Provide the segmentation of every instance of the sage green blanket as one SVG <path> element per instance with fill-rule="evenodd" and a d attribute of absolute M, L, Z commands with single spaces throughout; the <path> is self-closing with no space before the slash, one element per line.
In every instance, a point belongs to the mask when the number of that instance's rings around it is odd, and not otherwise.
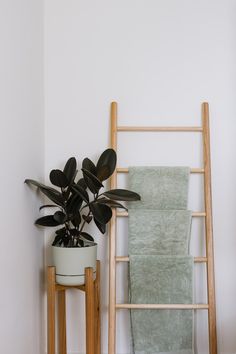
<path fill-rule="evenodd" d="M 129 217 L 130 297 L 131 303 L 181 303 L 192 303 L 193 264 L 193 258 L 188 255 L 191 218 L 191 211 L 185 210 L 187 206 L 189 168 L 153 167 L 146 168 L 145 167 L 130 168 L 129 187 L 141 195 L 141 202 L 136 202 L 129 206 Z M 131 310 L 131 327 L 133 350 L 134 354 L 193 354 L 193 310 Z"/>
<path fill-rule="evenodd" d="M 133 255 L 187 255 L 189 250 L 189 241 L 191 222 L 191 211 L 185 210 L 155 210 L 129 209 L 129 253 Z"/>
<path fill-rule="evenodd" d="M 130 256 L 130 287 L 131 285 L 130 299 L 131 303 L 143 303 L 147 304 L 154 303 L 167 304 L 169 303 L 188 304 L 192 303 L 192 279 L 193 259 L 189 256 L 139 256 Z M 191 310 L 131 310 L 131 317 L 133 340 L 133 352 L 136 354 L 146 354 L 169 353 L 174 354 L 178 353 L 185 354 L 192 354 L 192 333 L 193 319 Z"/>
<path fill-rule="evenodd" d="M 133 190 L 141 195 L 141 201 L 129 203 L 129 209 L 152 209 L 163 210 L 170 209 L 172 210 L 187 209 L 189 173 L 190 171 L 189 167 L 129 167 L 129 189 Z"/>

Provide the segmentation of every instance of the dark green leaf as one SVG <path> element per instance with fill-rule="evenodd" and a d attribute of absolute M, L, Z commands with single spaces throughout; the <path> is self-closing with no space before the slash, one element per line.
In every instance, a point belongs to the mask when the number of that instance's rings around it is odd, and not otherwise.
<path fill-rule="evenodd" d="M 108 223 L 112 216 L 112 212 L 111 208 L 106 205 L 101 204 L 97 203 L 91 203 L 90 206 L 90 210 L 91 210 L 94 217 L 100 224 L 104 224 Z"/>
<path fill-rule="evenodd" d="M 106 225 L 104 224 L 99 223 L 95 218 L 94 221 L 96 225 L 102 234 L 105 234 L 106 230 Z"/>
<path fill-rule="evenodd" d="M 79 236 L 80 232 L 79 234 L 79 229 L 78 231 L 75 227 L 74 229 L 70 229 L 70 235 L 73 236 Z"/>
<path fill-rule="evenodd" d="M 67 247 L 70 239 L 69 238 L 66 232 L 63 234 L 64 233 L 56 234 L 56 236 L 52 244 L 53 245 L 57 245 L 61 246 L 63 243 L 64 247 Z"/>
<path fill-rule="evenodd" d="M 55 212 L 53 216 L 54 220 L 55 220 L 60 224 L 64 224 L 64 223 L 66 220 L 66 216 L 62 211 L 58 211 L 56 212 Z"/>
<path fill-rule="evenodd" d="M 115 200 L 124 201 L 136 201 L 141 199 L 139 195 L 137 193 L 124 189 L 115 189 L 102 193 L 107 197 Z"/>
<path fill-rule="evenodd" d="M 60 245 L 61 243 L 62 245 L 63 239 L 64 236 L 61 234 L 57 234 L 59 235 L 56 235 L 52 244 L 54 246 L 58 244 Z"/>
<path fill-rule="evenodd" d="M 66 229 L 64 226 L 63 228 L 56 230 L 55 234 L 56 233 L 57 234 L 66 235 Z"/>
<path fill-rule="evenodd" d="M 68 186 L 67 188 L 62 191 L 62 195 L 65 202 L 67 201 L 70 196 L 71 192 L 72 194 L 71 186 Z"/>
<path fill-rule="evenodd" d="M 50 200 L 57 204 L 61 206 L 64 206 L 64 200 L 61 193 L 56 190 L 41 188 L 40 187 L 41 192 L 45 194 Z"/>
<path fill-rule="evenodd" d="M 96 168 L 94 164 L 89 158 L 85 158 L 82 163 L 82 168 L 87 170 L 93 174 L 94 175 L 96 175 Z"/>
<path fill-rule="evenodd" d="M 87 187 L 87 186 L 85 182 L 84 178 L 82 178 L 78 180 L 77 185 L 78 185 L 84 189 L 85 191 Z"/>
<path fill-rule="evenodd" d="M 73 185 L 72 189 L 87 203 L 89 202 L 89 198 L 88 194 L 81 186 L 77 185 Z"/>
<path fill-rule="evenodd" d="M 68 237 L 63 237 L 63 241 L 64 247 L 68 247 L 69 241 L 70 241 Z"/>
<path fill-rule="evenodd" d="M 91 221 L 93 217 L 91 216 L 86 215 L 82 215 L 83 219 L 89 224 Z"/>
<path fill-rule="evenodd" d="M 93 194 L 96 194 L 103 185 L 95 175 L 94 175 L 89 171 L 83 168 L 82 169 L 85 182 L 90 190 Z"/>
<path fill-rule="evenodd" d="M 64 226 L 63 228 L 56 230 L 56 236 L 52 244 L 53 245 L 57 245 L 57 243 L 60 247 L 62 244 L 63 243 L 66 248 L 67 245 L 69 240 L 68 240 L 66 228 Z"/>
<path fill-rule="evenodd" d="M 96 169 L 97 167 L 97 176 L 100 181 L 103 181 L 110 177 L 113 173 L 115 169 L 117 160 L 116 153 L 113 149 L 108 149 L 103 152 L 98 161 L 97 164 Z"/>
<path fill-rule="evenodd" d="M 81 232 L 80 235 L 85 239 L 88 241 L 93 242 L 94 240 L 94 238 L 92 236 L 85 232 Z"/>
<path fill-rule="evenodd" d="M 24 182 L 24 183 L 33 185 L 40 188 L 41 190 L 41 188 L 50 190 L 54 190 L 54 189 L 43 184 L 31 179 L 26 179 Z"/>
<path fill-rule="evenodd" d="M 80 213 L 76 213 L 78 214 L 74 215 L 72 219 L 71 220 L 71 221 L 75 227 L 79 226 L 81 222 L 81 217 Z"/>
<path fill-rule="evenodd" d="M 76 194 L 75 195 L 71 195 L 67 202 L 66 206 L 66 210 L 68 214 L 73 214 L 77 213 L 80 209 L 83 202 L 83 199 L 79 196 L 81 195 Z"/>
<path fill-rule="evenodd" d="M 51 200 L 55 203 L 61 206 L 65 205 L 64 204 L 64 201 L 61 193 L 57 190 L 51 187 L 49 187 L 34 180 L 28 179 L 27 180 L 26 178 L 25 183 L 33 185 L 39 188 L 42 193 L 43 193 Z"/>
<path fill-rule="evenodd" d="M 52 184 L 58 187 L 63 188 L 67 187 L 69 184 L 69 182 L 65 174 L 65 173 L 58 169 L 55 169 L 50 172 L 50 180 Z"/>
<path fill-rule="evenodd" d="M 116 202 L 116 201 L 104 198 L 100 198 L 102 199 L 97 199 L 96 202 L 101 204 L 105 204 L 111 207 L 117 208 L 121 208 L 127 210 L 128 210 L 127 208 L 120 203 Z"/>
<path fill-rule="evenodd" d="M 80 239 L 77 239 L 77 245 L 80 245 L 80 247 L 84 247 L 84 241 Z"/>
<path fill-rule="evenodd" d="M 71 184 L 73 181 L 76 175 L 76 165 L 77 167 L 76 159 L 73 157 L 71 157 L 67 162 L 65 166 L 63 171 L 67 178 L 69 184 Z"/>
<path fill-rule="evenodd" d="M 60 223 L 59 223 L 55 220 L 53 215 L 47 215 L 49 216 L 45 216 L 40 218 L 35 221 L 35 224 L 43 226 L 47 226 L 52 227 L 60 225 Z"/>
<path fill-rule="evenodd" d="M 58 209 L 58 205 L 43 205 L 38 209 L 41 210 L 44 208 L 50 208 L 57 207 Z"/>

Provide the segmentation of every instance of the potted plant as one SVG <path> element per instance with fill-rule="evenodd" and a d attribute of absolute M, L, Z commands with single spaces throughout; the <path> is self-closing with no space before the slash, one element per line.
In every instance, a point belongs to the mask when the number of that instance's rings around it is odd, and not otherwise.
<path fill-rule="evenodd" d="M 68 285 L 79 285 L 84 283 L 84 269 L 87 267 L 93 267 L 94 271 L 96 270 L 97 246 L 92 235 L 85 231 L 85 226 L 93 220 L 100 232 L 104 234 L 106 231 L 106 226 L 112 216 L 112 208 L 127 208 L 119 202 L 122 201 L 133 201 L 140 200 L 140 196 L 136 193 L 125 189 L 115 189 L 103 192 L 100 191 L 104 187 L 103 182 L 109 178 L 113 173 L 115 169 L 117 160 L 116 153 L 113 149 L 107 149 L 101 155 L 96 165 L 88 158 L 85 158 L 82 163 L 82 178 L 77 180 L 77 164 L 76 160 L 73 156 L 67 161 L 63 170 L 53 169 L 50 173 L 49 177 L 51 182 L 56 188 L 48 186 L 31 179 L 26 179 L 25 183 L 38 187 L 39 190 L 53 203 L 40 206 L 40 210 L 50 209 L 54 212 L 36 219 L 35 224 L 48 227 L 57 227 L 54 240 L 52 244 L 54 264 L 56 268 L 56 280 L 59 284 Z"/>

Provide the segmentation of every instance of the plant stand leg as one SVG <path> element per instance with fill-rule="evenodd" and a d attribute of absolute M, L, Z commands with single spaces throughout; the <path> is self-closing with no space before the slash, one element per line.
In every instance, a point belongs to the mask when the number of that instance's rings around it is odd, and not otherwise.
<path fill-rule="evenodd" d="M 93 269 L 94 268 L 90 267 L 85 269 L 85 286 L 86 308 L 86 354 L 94 354 L 95 352 L 95 335 L 94 316 L 94 305 L 95 301 L 94 296 L 94 288 L 93 273 Z"/>
<path fill-rule="evenodd" d="M 94 283 L 95 291 L 95 352 L 96 354 L 100 354 L 101 352 L 101 338 L 100 317 L 100 261 L 97 260 L 96 265 L 96 279 Z"/>
<path fill-rule="evenodd" d="M 56 292 L 55 285 L 55 267 L 48 267 L 47 274 L 47 306 L 48 312 L 47 310 L 48 315 L 47 320 L 47 331 L 48 335 L 47 339 L 48 347 L 48 354 L 55 354 L 55 296 Z"/>
<path fill-rule="evenodd" d="M 59 354 L 67 354 L 66 341 L 66 292 L 65 290 L 61 290 L 59 291 L 58 292 L 58 315 L 59 343 Z"/>

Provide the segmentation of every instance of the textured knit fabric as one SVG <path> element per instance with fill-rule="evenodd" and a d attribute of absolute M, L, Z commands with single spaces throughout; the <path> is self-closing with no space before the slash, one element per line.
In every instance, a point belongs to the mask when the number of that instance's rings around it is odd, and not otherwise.
<path fill-rule="evenodd" d="M 130 287 L 131 285 L 130 299 L 131 303 L 139 303 L 150 304 L 154 303 L 167 304 L 192 304 L 192 299 L 193 259 L 189 256 L 136 256 L 130 256 Z M 144 353 L 145 354 L 170 353 L 192 354 L 193 340 L 192 342 L 193 315 L 192 310 L 135 310 L 131 310 L 131 317 L 133 340 L 133 352 L 136 354 Z"/>
<path fill-rule="evenodd" d="M 129 167 L 129 189 L 141 194 L 141 201 L 133 202 L 129 204 L 129 209 L 149 209 L 166 210 L 170 209 L 175 210 L 187 208 L 188 193 L 189 171 L 190 171 L 189 167 Z"/>
<path fill-rule="evenodd" d="M 191 211 L 185 210 L 155 210 L 129 209 L 129 253 L 133 255 L 184 255 L 188 254 L 190 229 L 191 223 Z"/>
<path fill-rule="evenodd" d="M 189 304 L 193 302 L 193 258 L 188 255 L 191 220 L 191 212 L 186 210 L 188 193 L 189 168 L 181 167 L 136 167 L 130 168 L 129 187 L 141 195 L 141 201 L 133 203 L 129 208 L 129 248 L 130 264 L 129 268 L 130 298 L 130 303 L 159 304 Z M 136 309 L 131 311 L 132 353 L 137 354 L 193 354 L 193 310 L 142 310 Z"/>

